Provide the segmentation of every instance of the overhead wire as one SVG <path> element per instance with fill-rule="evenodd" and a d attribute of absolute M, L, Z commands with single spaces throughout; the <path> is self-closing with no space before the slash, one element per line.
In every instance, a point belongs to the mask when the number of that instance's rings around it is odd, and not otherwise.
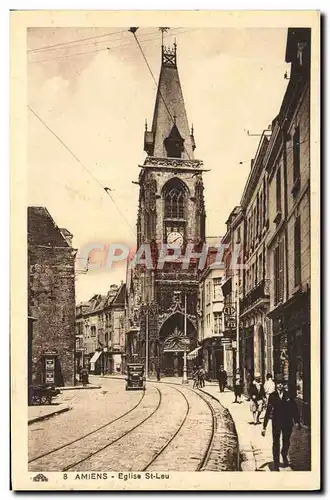
<path fill-rule="evenodd" d="M 108 190 L 109 188 L 104 187 L 98 179 L 81 161 L 76 155 L 64 142 L 47 124 L 37 113 L 31 106 L 27 105 L 27 106 L 30 111 L 44 126 L 61 144 L 78 163 L 84 168 L 95 181 L 99 184 L 103 191 L 105 191 L 117 209 L 120 214 L 132 231 L 135 236 L 135 231 L 118 205 L 113 198 Z"/>
<path fill-rule="evenodd" d="M 38 60 L 29 61 L 30 64 L 41 63 L 63 59 L 84 55 L 91 54 L 103 51 L 111 51 L 131 46 L 131 43 L 126 43 L 124 44 L 120 44 L 113 46 L 109 45 L 108 47 L 89 51 L 85 51 L 67 55 Z M 175 35 L 178 36 L 185 33 L 189 32 L 194 31 L 199 28 L 194 29 L 186 30 L 180 32 L 176 32 Z M 140 42 L 147 43 L 155 40 L 159 37 L 153 37 L 151 38 L 145 39 Z M 164 35 L 165 37 L 170 35 Z"/>
<path fill-rule="evenodd" d="M 126 30 L 121 30 L 121 31 L 106 33 L 108 34 L 99 35 L 95 35 L 91 37 L 89 37 L 73 40 L 67 42 L 63 42 L 56 44 L 46 46 L 27 50 L 28 54 L 30 52 L 40 52 L 52 50 L 55 50 L 56 47 L 65 46 L 72 44 L 74 44 L 81 41 L 85 41 L 89 40 L 102 38 L 108 36 L 112 36 L 126 32 Z"/>

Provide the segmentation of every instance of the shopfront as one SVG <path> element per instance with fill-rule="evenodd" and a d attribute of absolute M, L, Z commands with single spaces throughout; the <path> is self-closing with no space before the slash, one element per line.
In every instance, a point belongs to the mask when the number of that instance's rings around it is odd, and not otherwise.
<path fill-rule="evenodd" d="M 288 389 L 293 396 L 296 397 L 302 421 L 309 426 L 310 422 L 310 321 L 309 294 L 301 294 L 288 302 L 272 315 L 273 327 L 273 342 L 274 372 L 283 374 L 287 382 Z"/>

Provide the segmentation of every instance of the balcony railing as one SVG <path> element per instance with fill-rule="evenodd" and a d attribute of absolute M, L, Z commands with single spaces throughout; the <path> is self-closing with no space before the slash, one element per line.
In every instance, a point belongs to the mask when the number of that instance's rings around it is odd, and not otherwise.
<path fill-rule="evenodd" d="M 269 288 L 270 280 L 266 279 L 258 283 L 253 289 L 248 292 L 240 302 L 240 309 L 241 313 L 252 307 L 262 299 L 269 299 L 269 295 L 270 293 Z"/>

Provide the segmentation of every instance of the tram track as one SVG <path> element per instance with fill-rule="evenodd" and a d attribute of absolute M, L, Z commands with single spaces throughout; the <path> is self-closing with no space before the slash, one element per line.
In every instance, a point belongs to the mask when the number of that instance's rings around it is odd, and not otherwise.
<path fill-rule="evenodd" d="M 186 421 L 191 408 L 189 402 L 187 398 L 183 393 L 183 392 L 176 388 L 173 388 L 178 392 L 184 397 L 186 404 L 186 411 L 184 417 L 181 422 L 179 426 L 172 436 L 171 437 L 158 452 L 155 453 L 155 454 L 145 467 L 141 470 L 144 471 L 148 470 L 151 465 L 155 462 L 168 447 L 179 433 Z"/>
<path fill-rule="evenodd" d="M 157 387 L 156 389 L 159 395 L 159 399 L 156 407 L 148 416 L 128 430 L 124 432 L 119 436 L 91 453 L 90 453 L 82 459 L 75 462 L 71 463 L 61 470 L 64 472 L 66 472 L 70 470 L 93 457 L 99 453 L 103 451 L 119 441 L 128 435 L 147 421 L 155 414 L 161 405 L 162 397 L 161 391 Z"/>
<path fill-rule="evenodd" d="M 32 463 L 43 458 L 61 450 L 63 450 L 68 447 L 102 430 L 116 422 L 120 420 L 131 413 L 137 408 L 141 405 L 145 396 L 145 390 L 140 399 L 137 404 L 136 404 L 131 408 L 127 411 L 114 419 L 83 435 L 62 445 L 52 449 L 28 460 L 28 463 Z"/>
<path fill-rule="evenodd" d="M 165 451 L 170 450 L 170 455 L 172 452 L 171 447 L 176 441 L 177 436 L 180 442 L 179 436 L 189 416 L 192 406 L 184 391 L 187 390 L 202 399 L 209 409 L 212 419 L 210 436 L 205 450 L 197 465 L 193 469 L 200 472 L 205 468 L 211 453 L 217 422 L 215 412 L 212 406 L 205 396 L 198 391 L 194 390 L 189 387 L 185 387 L 183 391 L 175 386 L 176 384 L 168 382 L 166 385 L 180 394 L 185 399 L 185 412 L 177 427 L 161 448 L 156 451 L 152 457 L 140 470 L 143 471 L 152 470 L 152 466 L 160 460 L 159 467 Z M 114 439 L 112 439 L 101 446 L 76 460 L 73 461 L 61 468 L 63 472 L 74 470 L 80 470 L 75 468 L 92 458 L 121 440 L 139 428 L 153 416 L 157 413 L 162 403 L 162 391 L 154 384 L 150 384 L 158 392 L 158 400 L 157 404 L 149 414 L 144 418 Z M 68 450 L 70 455 L 69 447 L 77 443 L 81 446 L 85 439 L 102 431 L 107 427 L 121 420 L 139 407 L 144 399 L 146 393 L 144 392 L 139 402 L 126 412 L 118 417 L 87 433 L 71 441 L 30 459 L 28 463 L 34 463 L 43 458 L 51 455 L 62 450 L 64 451 Z M 88 439 L 86 442 L 86 450 L 88 447 Z M 181 442 L 183 437 L 181 434 Z"/>
<path fill-rule="evenodd" d="M 216 432 L 216 415 L 214 409 L 206 397 L 199 392 L 187 386 L 184 388 L 195 394 L 203 400 L 208 407 L 210 411 L 212 419 L 211 432 L 206 449 L 201 460 L 200 461 L 195 471 L 202 471 L 206 465 L 209 459 L 212 450 L 212 446 L 214 441 L 214 437 Z M 174 439 L 181 429 L 188 416 L 188 412 L 182 424 L 176 433 L 167 444 L 163 447 L 161 452 L 163 452 Z M 182 391 L 175 387 L 175 389 L 183 395 L 187 401 L 188 405 L 190 406 L 188 401 Z M 160 452 L 157 457 L 149 464 L 147 468 L 156 460 L 160 454 Z M 177 385 L 173 383 L 167 382 L 166 383 L 172 386 Z"/>
<path fill-rule="evenodd" d="M 168 448 L 173 442 L 180 432 L 187 420 L 189 413 L 191 409 L 191 406 L 184 392 L 176 387 L 172 387 L 176 384 L 170 383 L 166 383 L 182 395 L 186 402 L 186 411 L 184 416 L 179 426 L 167 442 L 163 446 L 161 449 L 156 452 L 152 458 L 148 463 L 142 470 L 143 471 L 152 470 L 152 466 L 161 456 Z M 195 394 L 201 399 L 202 399 L 207 406 L 209 408 L 212 420 L 210 437 L 205 451 L 203 455 L 196 468 L 196 471 L 200 471 L 204 469 L 209 459 L 211 452 L 215 434 L 216 430 L 216 417 L 215 412 L 212 406 L 205 396 L 194 390 L 187 386 L 186 389 Z"/>

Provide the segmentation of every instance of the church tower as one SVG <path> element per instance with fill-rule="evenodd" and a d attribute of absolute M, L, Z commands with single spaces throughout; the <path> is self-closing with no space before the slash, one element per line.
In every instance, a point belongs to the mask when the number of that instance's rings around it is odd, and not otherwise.
<path fill-rule="evenodd" d="M 129 275 L 128 293 L 135 296 L 134 303 L 135 319 L 130 318 L 130 324 L 138 327 L 128 329 L 128 359 L 147 362 L 149 374 L 155 373 L 159 366 L 163 375 L 182 375 L 184 344 L 184 321 L 186 309 L 186 335 L 189 339 L 188 352 L 197 346 L 197 323 L 198 261 L 192 259 L 187 270 L 183 269 L 182 262 L 166 262 L 159 266 L 159 261 L 162 245 L 167 244 L 169 255 L 172 247 L 179 247 L 177 254 L 185 255 L 188 244 L 195 252 L 200 251 L 205 241 L 205 212 L 203 192 L 203 162 L 194 158 L 195 143 L 193 128 L 189 126 L 177 65 L 177 47 L 175 43 L 171 48 L 161 47 L 161 67 L 151 130 L 146 126 L 144 137 L 144 149 L 147 155 L 139 175 L 139 203 L 137 225 L 137 248 L 144 244 L 150 244 L 153 265 L 153 269 L 149 269 L 145 266 L 137 266 Z"/>

